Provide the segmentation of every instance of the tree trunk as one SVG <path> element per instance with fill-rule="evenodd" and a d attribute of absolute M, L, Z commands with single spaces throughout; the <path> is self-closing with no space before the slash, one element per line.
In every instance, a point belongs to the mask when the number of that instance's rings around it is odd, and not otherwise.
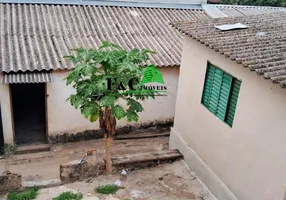
<path fill-rule="evenodd" d="M 106 133 L 105 135 L 105 139 L 106 155 L 106 171 L 108 174 L 112 172 L 112 168 L 111 155 L 111 150 L 112 136 L 110 136 L 108 137 Z"/>
<path fill-rule="evenodd" d="M 111 152 L 111 145 L 115 132 L 116 124 L 116 120 L 114 116 L 113 117 L 111 108 L 107 107 L 106 106 L 104 113 L 101 109 L 100 112 L 100 118 L 99 116 L 100 123 L 100 127 L 104 132 L 104 137 L 106 153 L 106 171 L 107 173 L 111 173 L 112 171 Z"/>

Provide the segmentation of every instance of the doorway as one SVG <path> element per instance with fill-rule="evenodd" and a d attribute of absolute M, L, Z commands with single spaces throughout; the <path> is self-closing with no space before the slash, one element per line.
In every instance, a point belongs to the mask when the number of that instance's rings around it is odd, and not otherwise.
<path fill-rule="evenodd" d="M 11 84 L 12 103 L 14 123 L 15 138 L 15 142 L 20 145 L 23 144 L 41 144 L 47 142 L 46 131 L 46 120 L 45 85 L 44 83 L 38 83 L 32 84 Z"/>

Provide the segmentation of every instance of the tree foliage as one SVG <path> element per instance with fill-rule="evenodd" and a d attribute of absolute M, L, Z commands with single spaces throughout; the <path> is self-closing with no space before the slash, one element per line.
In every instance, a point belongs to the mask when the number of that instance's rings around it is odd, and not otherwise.
<path fill-rule="evenodd" d="M 223 4 L 241 5 L 245 5 L 260 6 L 267 6 L 282 7 L 286 7 L 286 1 L 284 0 L 223 0 L 222 3 Z"/>
<path fill-rule="evenodd" d="M 138 112 L 142 112 L 143 108 L 139 101 L 154 97 L 155 91 L 144 91 L 136 90 L 136 95 L 134 92 L 129 86 L 131 78 L 132 86 L 138 88 L 139 84 L 137 80 L 140 80 L 144 72 L 145 67 L 143 66 L 149 58 L 149 55 L 154 53 L 154 51 L 133 49 L 131 51 L 127 51 L 115 44 L 104 41 L 98 49 L 74 49 L 75 54 L 70 56 L 66 56 L 67 59 L 74 63 L 75 69 L 70 72 L 66 78 L 67 85 L 70 85 L 75 88 L 76 93 L 71 95 L 68 99 L 72 106 L 80 110 L 83 116 L 87 118 L 92 122 L 97 121 L 100 115 L 100 110 L 104 111 L 106 107 L 111 108 L 113 117 L 119 120 L 125 118 L 129 121 L 138 121 Z M 108 90 L 108 80 L 111 84 L 111 88 Z M 125 103 L 119 101 L 120 99 L 126 102 Z"/>
<path fill-rule="evenodd" d="M 98 49 L 84 49 L 82 48 L 74 49 L 75 54 L 65 57 L 75 64 L 75 68 L 69 72 L 66 78 L 66 83 L 74 88 L 76 92 L 67 99 L 75 108 L 80 110 L 82 115 L 87 118 L 92 122 L 99 120 L 100 129 L 104 131 L 104 138 L 106 150 L 106 170 L 109 174 L 112 170 L 112 166 L 110 152 L 112 140 L 115 133 L 116 121 L 124 118 L 130 121 L 138 121 L 138 113 L 144 111 L 140 101 L 150 98 L 154 98 L 156 91 L 141 89 L 140 80 L 144 73 L 145 67 L 155 67 L 152 65 L 146 66 L 150 54 L 155 52 L 144 49 L 143 50 L 133 49 L 130 51 L 126 51 L 116 44 L 104 41 Z"/>

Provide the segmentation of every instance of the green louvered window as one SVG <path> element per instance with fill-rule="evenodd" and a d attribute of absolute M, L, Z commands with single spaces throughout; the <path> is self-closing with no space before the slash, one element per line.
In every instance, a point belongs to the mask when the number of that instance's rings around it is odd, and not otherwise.
<path fill-rule="evenodd" d="M 210 112 L 211 112 L 215 115 L 221 120 L 227 123 L 231 127 L 232 127 L 234 119 L 235 112 L 238 98 L 241 82 L 227 73 L 209 63 L 207 67 L 207 71 L 206 73 L 204 89 L 202 99 L 202 104 L 206 106 Z"/>

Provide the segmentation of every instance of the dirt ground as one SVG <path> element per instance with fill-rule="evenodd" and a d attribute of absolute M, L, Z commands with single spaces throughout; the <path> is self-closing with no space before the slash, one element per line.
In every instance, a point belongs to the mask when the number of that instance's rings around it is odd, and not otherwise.
<path fill-rule="evenodd" d="M 216 200 L 216 199 L 187 166 L 183 161 L 179 161 L 169 164 L 163 164 L 156 167 L 129 172 L 127 174 L 127 180 L 122 181 L 122 185 L 126 189 L 121 189 L 114 195 L 100 195 L 95 193 L 94 190 L 97 186 L 107 184 L 113 184 L 116 180 L 120 180 L 120 173 L 109 176 L 101 176 L 93 180 L 93 183 L 82 182 L 78 182 L 66 185 L 66 187 L 83 192 L 83 193 L 97 196 L 101 200 L 106 200 L 114 198 L 116 199 L 125 200 L 137 199 L 144 200 L 193 200 L 191 199 L 200 200 Z"/>
<path fill-rule="evenodd" d="M 95 193 L 94 189 L 100 185 L 111 184 L 120 179 L 120 173 L 109 175 L 105 175 L 92 179 L 80 182 L 77 182 L 58 187 L 41 190 L 37 200 L 51 200 L 52 198 L 65 191 L 80 192 L 84 194 L 83 200 L 217 200 L 186 165 L 182 160 L 174 163 L 164 164 L 151 168 L 135 171 L 127 172 L 127 179 L 120 182 L 125 189 L 120 189 L 116 194 L 110 195 L 106 195 Z"/>
<path fill-rule="evenodd" d="M 87 150 L 91 150 L 94 149 L 98 151 L 96 155 L 98 160 L 102 160 L 104 157 L 104 153 L 105 151 L 103 138 L 98 140 L 94 140 L 79 142 L 52 145 L 52 152 L 44 152 L 31 154 L 19 155 L 14 156 L 12 163 L 10 167 L 10 171 L 21 174 L 24 181 L 33 181 L 44 180 L 59 179 L 59 165 L 65 163 L 82 158 Z M 131 154 L 138 152 L 149 152 L 159 150 L 163 150 L 168 149 L 168 137 L 162 137 L 158 138 L 152 138 L 136 140 L 114 140 L 111 152 L 112 156 L 121 156 Z M 1 159 L 0 162 L 0 173 L 5 170 L 5 160 Z"/>
<path fill-rule="evenodd" d="M 77 191 L 84 194 L 84 200 L 150 200 L 216 200 L 216 199 L 194 174 L 185 164 L 183 160 L 173 163 L 160 165 L 155 167 L 134 171 L 128 171 L 126 180 L 120 182 L 124 188 L 119 190 L 115 195 L 104 195 L 95 193 L 94 189 L 100 185 L 111 184 L 120 179 L 120 173 L 116 173 L 111 175 L 104 175 L 84 181 L 41 190 L 37 200 L 49 200 L 61 193 L 65 191 Z M 82 142 L 71 143 L 52 145 L 52 152 L 47 152 L 15 156 L 9 171 L 22 174 L 24 181 L 39 181 L 55 179 L 59 179 L 59 165 L 73 160 L 82 158 L 87 150 L 95 149 L 97 152 L 96 157 L 100 160 L 104 158 L 104 141 L 101 139 Z M 158 150 L 164 150 L 168 149 L 168 137 L 162 137 L 158 138 L 153 138 L 133 140 L 115 140 L 113 144 L 112 151 L 112 156 L 121 156 L 141 152 L 150 152 Z M 0 171 L 5 169 L 5 165 L 4 160 L 0 160 Z M 0 196 L 0 200 L 5 200 L 6 196 Z"/>

